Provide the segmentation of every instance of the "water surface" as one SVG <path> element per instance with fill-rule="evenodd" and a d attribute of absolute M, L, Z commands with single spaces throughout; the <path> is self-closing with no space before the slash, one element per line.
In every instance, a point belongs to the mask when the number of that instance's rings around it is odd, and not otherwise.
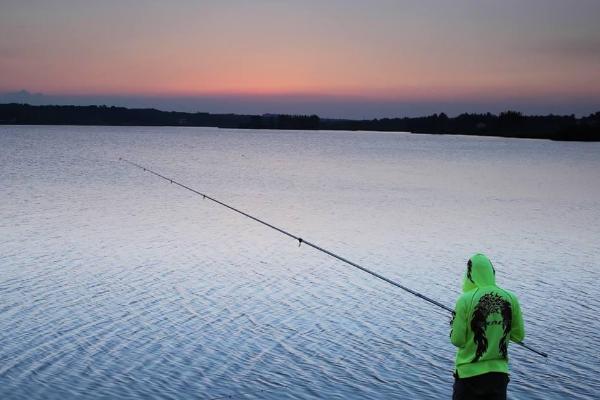
<path fill-rule="evenodd" d="M 207 399 L 234 394 L 243 399 L 331 399 L 450 398 L 454 350 L 448 339 L 448 315 L 429 304 L 279 234 L 118 160 L 121 156 L 146 165 L 286 229 L 451 306 L 459 293 L 462 270 L 472 252 L 486 252 L 497 266 L 499 284 L 519 294 L 525 317 L 528 344 L 551 353 L 548 360 L 512 345 L 510 399 L 594 398 L 600 391 L 599 297 L 600 177 L 600 144 L 396 133 L 266 131 L 184 128 L 0 126 L 0 398 L 5 399 Z"/>

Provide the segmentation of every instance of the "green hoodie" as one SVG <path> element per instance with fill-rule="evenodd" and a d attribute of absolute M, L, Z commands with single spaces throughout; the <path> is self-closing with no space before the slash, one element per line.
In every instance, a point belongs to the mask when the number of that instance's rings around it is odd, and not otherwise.
<path fill-rule="evenodd" d="M 499 372 L 508 373 L 508 340 L 519 342 L 523 340 L 525 334 L 522 316 L 519 304 L 515 295 L 495 285 L 495 271 L 489 259 L 484 254 L 475 254 L 469 261 L 463 284 L 463 293 L 456 302 L 455 314 L 451 324 L 452 329 L 450 335 L 452 344 L 457 347 L 456 366 L 456 372 L 460 378 L 472 377 L 490 372 Z"/>

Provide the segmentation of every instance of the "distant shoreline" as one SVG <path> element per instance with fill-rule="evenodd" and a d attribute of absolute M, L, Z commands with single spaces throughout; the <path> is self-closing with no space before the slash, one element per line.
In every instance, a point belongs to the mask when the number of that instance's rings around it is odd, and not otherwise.
<path fill-rule="evenodd" d="M 367 120 L 335 119 L 327 119 L 312 115 L 286 115 L 272 114 L 258 115 L 170 112 L 153 109 L 132 109 L 120 107 L 96 106 L 57 106 L 53 105 L 35 106 L 24 104 L 0 104 L 0 125 L 71 125 L 94 126 L 163 126 L 186 127 L 209 127 L 243 129 L 309 130 L 380 131 L 477 136 L 489 136 L 515 138 L 544 139 L 564 141 L 600 141 L 600 111 L 585 117 L 549 115 L 545 116 L 528 116 L 512 110 L 495 115 L 490 113 L 482 114 L 462 114 L 452 118 L 443 113 L 421 117 L 387 118 Z"/>

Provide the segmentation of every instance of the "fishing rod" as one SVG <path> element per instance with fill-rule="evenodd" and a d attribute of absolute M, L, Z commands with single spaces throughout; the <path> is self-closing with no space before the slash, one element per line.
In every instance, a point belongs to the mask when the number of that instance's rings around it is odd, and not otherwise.
<path fill-rule="evenodd" d="M 274 225 L 262 220 L 236 208 L 218 200 L 208 195 L 165 176 L 146 167 L 120 157 L 118 159 L 169 182 L 203 197 L 228 209 L 242 215 L 298 241 L 298 246 L 304 244 L 341 261 L 409 293 L 438 307 L 453 314 L 454 310 L 443 304 L 435 300 L 405 286 L 382 275 L 330 251 Z M 519 345 L 543 357 L 548 357 L 547 353 L 541 351 L 533 348 L 522 342 L 514 342 Z"/>

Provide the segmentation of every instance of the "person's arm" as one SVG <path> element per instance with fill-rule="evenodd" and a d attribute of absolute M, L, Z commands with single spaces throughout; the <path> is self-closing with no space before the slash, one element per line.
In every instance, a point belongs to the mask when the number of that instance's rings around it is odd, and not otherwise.
<path fill-rule="evenodd" d="M 518 300 L 516 296 L 512 295 L 512 325 L 510 339 L 515 342 L 520 342 L 524 340 L 525 334 L 523 318 Z"/>
<path fill-rule="evenodd" d="M 463 347 L 466 343 L 467 323 L 467 319 L 465 303 L 461 296 L 457 301 L 452 321 L 451 322 L 451 331 L 450 336 L 451 342 L 454 346 L 459 347 Z"/>

